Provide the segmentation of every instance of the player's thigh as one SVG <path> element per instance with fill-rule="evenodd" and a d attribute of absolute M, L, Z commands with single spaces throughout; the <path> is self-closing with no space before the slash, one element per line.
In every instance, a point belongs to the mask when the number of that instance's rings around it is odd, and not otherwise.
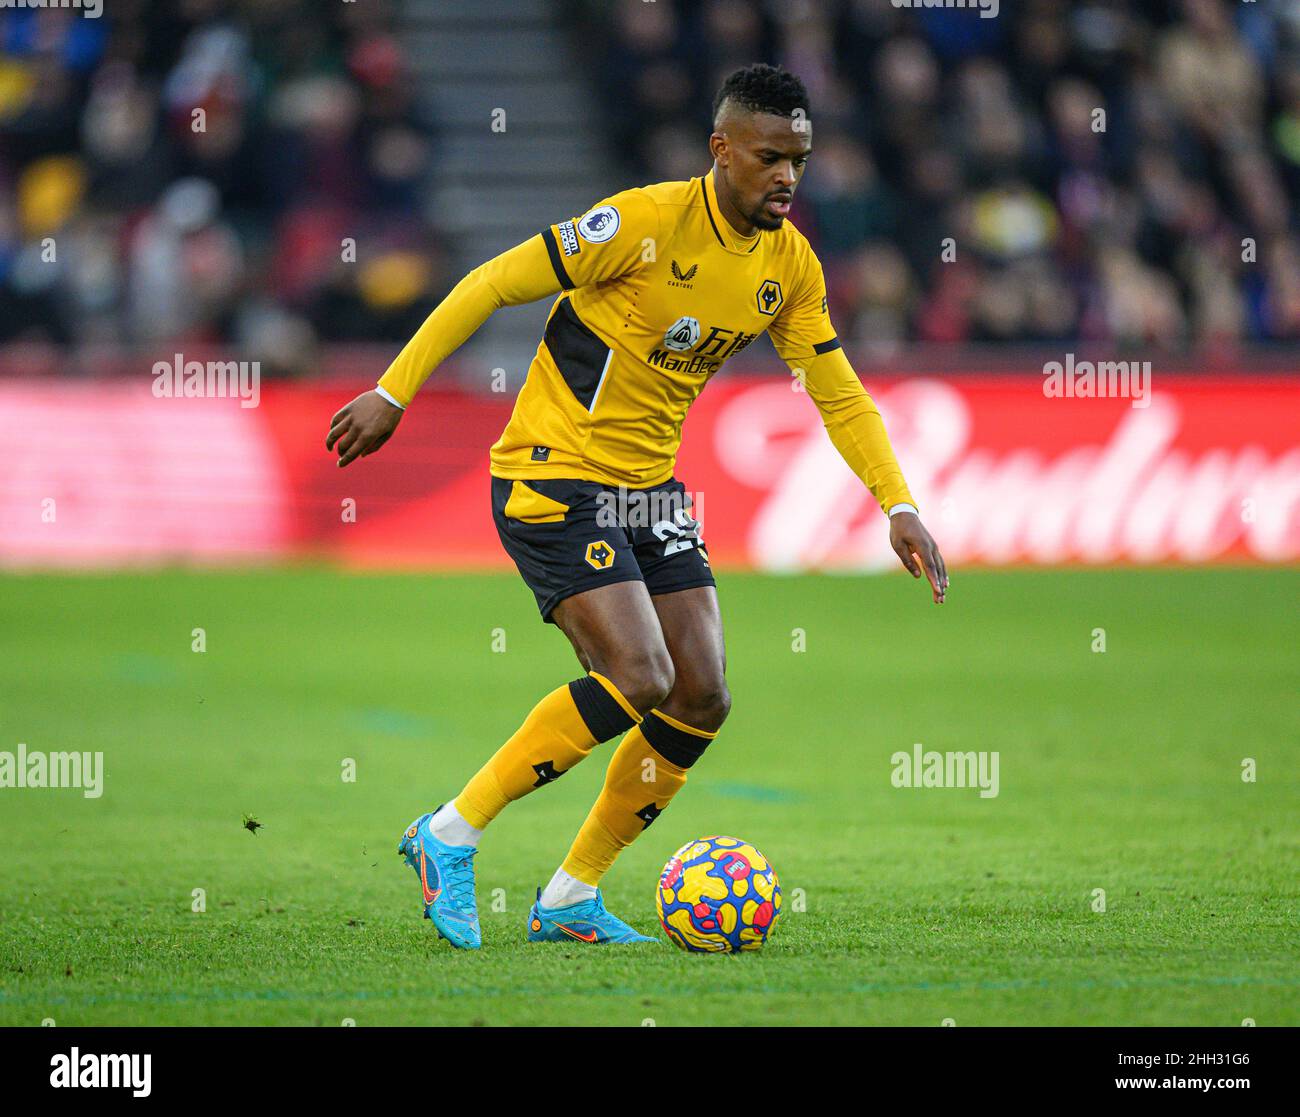
<path fill-rule="evenodd" d="M 714 579 L 699 525 L 692 512 L 692 496 L 676 478 L 638 494 L 640 516 L 632 528 L 636 558 L 656 611 L 675 670 L 674 702 L 711 707 L 726 703 L 725 658 L 722 623 Z"/>
<path fill-rule="evenodd" d="M 570 640 L 584 666 L 609 678 L 640 713 L 653 708 L 673 686 L 673 666 L 656 611 L 644 583 L 639 581 L 623 581 L 599 587 L 566 597 L 553 608 L 551 618 Z"/>
<path fill-rule="evenodd" d="M 725 679 L 726 657 L 723 625 L 716 589 L 711 585 L 651 596 L 652 601 L 674 668 L 674 687 L 663 710 L 694 725 L 699 721 L 721 721 L 729 710 L 730 698 Z M 698 728 L 716 728 L 710 725 L 697 725 Z"/>

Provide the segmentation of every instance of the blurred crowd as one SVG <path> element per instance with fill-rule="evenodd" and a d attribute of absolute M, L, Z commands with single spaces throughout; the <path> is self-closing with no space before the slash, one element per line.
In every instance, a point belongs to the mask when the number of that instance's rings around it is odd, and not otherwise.
<path fill-rule="evenodd" d="M 727 0 L 623 0 L 615 6 L 601 72 L 611 129 L 636 181 L 676 179 L 700 173 L 714 92 L 729 71 L 756 59 L 782 65 L 800 76 L 809 90 L 815 149 L 792 216 L 826 264 L 837 328 L 856 348 L 886 355 L 908 341 L 1054 343 L 1066 340 L 1229 352 L 1244 342 L 1300 341 L 1300 255 L 1295 202 L 1300 193 L 1300 4 L 1293 0 L 1165 0 L 1002 0 L 997 18 L 981 18 L 977 11 L 897 6 L 888 0 L 784 0 L 780 4 Z"/>
<path fill-rule="evenodd" d="M 384 4 L 267 0 L 239 4 L 217 0 L 109 0 L 103 18 L 87 19 L 76 10 L 0 10 L 0 341 L 41 341 L 65 345 L 179 343 L 216 343 L 256 351 L 268 369 L 300 370 L 318 341 L 402 339 L 409 335 L 448 286 L 436 230 L 421 213 L 434 132 L 415 105 L 405 62 Z"/>
<path fill-rule="evenodd" d="M 826 263 L 837 327 L 858 353 L 888 357 L 906 343 L 1056 343 L 1067 340 L 1230 352 L 1242 342 L 1300 341 L 1300 257 L 1295 200 L 1300 193 L 1300 4 L 1294 0 L 1002 0 L 999 15 L 862 0 L 556 0 L 556 12 L 586 25 L 573 54 L 603 111 L 582 126 L 605 127 L 626 184 L 693 176 L 705 170 L 712 94 L 731 69 L 762 59 L 799 73 L 811 91 L 815 152 L 793 216 Z M 71 9 L 0 8 L 0 342 L 45 341 L 68 347 L 213 343 L 256 351 L 269 370 L 308 371 L 317 345 L 334 341 L 403 342 L 456 279 L 430 209 L 438 125 L 425 117 L 394 9 L 386 0 L 110 0 L 100 20 Z"/>

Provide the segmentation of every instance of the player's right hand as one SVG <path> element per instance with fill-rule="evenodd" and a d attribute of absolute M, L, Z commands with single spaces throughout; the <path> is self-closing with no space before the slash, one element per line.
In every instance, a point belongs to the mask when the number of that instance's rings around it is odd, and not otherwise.
<path fill-rule="evenodd" d="M 347 466 L 355 459 L 375 452 L 391 437 L 402 417 L 404 411 L 386 400 L 375 391 L 371 390 L 359 396 L 334 414 L 326 442 L 326 449 L 331 452 L 337 447 L 339 468 Z"/>

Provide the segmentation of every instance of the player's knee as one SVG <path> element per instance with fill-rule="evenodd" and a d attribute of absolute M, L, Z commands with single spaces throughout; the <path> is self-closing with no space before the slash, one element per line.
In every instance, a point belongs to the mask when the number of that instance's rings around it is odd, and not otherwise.
<path fill-rule="evenodd" d="M 644 714 L 664 701 L 672 689 L 675 677 L 673 665 L 668 653 L 664 650 L 625 655 L 616 665 L 611 666 L 609 676 L 625 698 L 640 714 Z"/>
<path fill-rule="evenodd" d="M 674 705 L 681 720 L 695 728 L 713 733 L 722 727 L 731 709 L 731 695 L 724 678 L 719 675 L 715 678 L 702 680 L 688 689 L 679 688 L 674 694 Z"/>
<path fill-rule="evenodd" d="M 711 693 L 706 708 L 715 729 L 720 727 L 729 714 L 732 702 L 732 696 L 726 684 L 723 680 L 718 687 Z"/>

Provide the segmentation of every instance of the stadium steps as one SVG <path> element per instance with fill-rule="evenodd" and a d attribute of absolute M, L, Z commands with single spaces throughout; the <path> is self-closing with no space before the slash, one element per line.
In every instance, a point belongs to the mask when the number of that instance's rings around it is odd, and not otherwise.
<path fill-rule="evenodd" d="M 592 121 L 592 93 L 580 75 L 577 51 L 565 32 L 554 0 L 404 0 L 398 7 L 398 26 L 420 95 L 439 127 L 436 168 L 427 199 L 427 212 L 448 243 L 452 271 L 459 275 L 540 231 L 548 223 L 582 213 L 595 201 L 619 188 L 614 164 L 605 151 L 600 127 Z M 549 302 L 499 311 L 461 351 L 466 383 L 487 387 L 492 368 L 506 368 L 509 390 L 517 389 L 541 337 Z M 495 109 L 505 109 L 505 131 L 492 131 Z"/>

